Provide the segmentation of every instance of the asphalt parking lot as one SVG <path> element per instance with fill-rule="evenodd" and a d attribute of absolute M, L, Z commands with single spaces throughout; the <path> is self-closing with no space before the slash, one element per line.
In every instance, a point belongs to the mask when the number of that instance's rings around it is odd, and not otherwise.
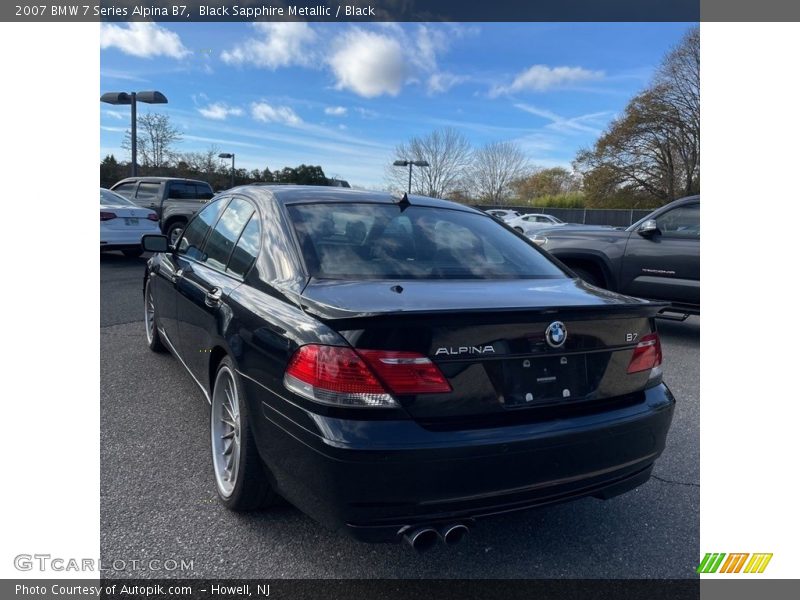
<path fill-rule="evenodd" d="M 665 452 L 656 465 L 653 479 L 631 493 L 606 501 L 590 499 L 479 521 L 466 542 L 450 549 L 441 546 L 421 556 L 400 545 L 372 545 L 355 542 L 339 533 L 326 530 L 289 505 L 257 513 L 235 514 L 225 510 L 216 498 L 207 438 L 208 405 L 202 394 L 175 358 L 150 352 L 145 341 L 141 287 L 145 259 L 130 260 L 113 253 L 101 256 L 101 551 L 103 562 L 166 559 L 194 561 L 191 571 L 135 571 L 129 566 L 114 576 L 159 577 L 266 578 L 692 578 L 699 554 L 699 319 L 692 317 L 685 323 L 661 322 L 665 379 L 679 401 Z"/>

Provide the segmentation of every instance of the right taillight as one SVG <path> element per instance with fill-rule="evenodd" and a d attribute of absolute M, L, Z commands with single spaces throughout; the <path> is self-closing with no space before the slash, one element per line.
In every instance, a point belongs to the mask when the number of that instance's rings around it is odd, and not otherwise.
<path fill-rule="evenodd" d="M 111 220 L 117 217 L 116 213 L 104 211 L 100 211 L 100 221 L 106 221 Z"/>
<path fill-rule="evenodd" d="M 399 406 L 393 395 L 410 395 L 449 392 L 451 388 L 447 380 L 429 358 L 417 353 L 375 350 L 357 350 L 347 347 L 310 344 L 299 348 L 289 361 L 284 377 L 284 384 L 286 388 L 299 395 L 319 403 L 338 406 L 390 408 Z"/>
<path fill-rule="evenodd" d="M 635 348 L 627 370 L 628 374 L 659 368 L 662 362 L 662 351 L 658 333 L 654 332 L 643 337 Z"/>

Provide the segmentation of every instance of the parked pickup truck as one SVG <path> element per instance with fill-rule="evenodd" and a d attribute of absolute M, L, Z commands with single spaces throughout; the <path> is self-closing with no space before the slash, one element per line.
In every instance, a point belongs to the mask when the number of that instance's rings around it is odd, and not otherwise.
<path fill-rule="evenodd" d="M 161 230 L 174 246 L 190 218 L 208 202 L 215 195 L 212 187 L 206 181 L 179 178 L 161 177 L 130 177 L 117 182 L 111 189 L 115 192 L 129 199 L 139 206 L 151 209 L 157 213 Z"/>
<path fill-rule="evenodd" d="M 531 239 L 570 268 L 580 277 L 591 284 L 628 295 L 670 302 L 670 308 L 661 316 L 685 319 L 689 314 L 700 314 L 700 200 L 699 195 L 680 199 L 662 207 L 625 229 L 556 227 L 538 231 Z"/>

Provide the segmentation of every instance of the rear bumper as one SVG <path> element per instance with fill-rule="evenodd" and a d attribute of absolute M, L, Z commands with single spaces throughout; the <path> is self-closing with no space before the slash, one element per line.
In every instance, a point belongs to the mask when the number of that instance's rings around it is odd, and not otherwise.
<path fill-rule="evenodd" d="M 258 445 L 280 491 L 307 514 L 330 527 L 344 529 L 358 539 L 369 541 L 398 541 L 398 530 L 406 526 L 462 521 L 589 496 L 608 498 L 643 484 L 649 477 L 654 461 L 663 451 L 674 408 L 674 397 L 663 384 L 643 392 L 643 402 L 604 413 L 551 421 L 469 431 L 429 431 L 413 421 L 351 421 L 306 413 L 309 421 L 301 425 L 279 410 L 281 399 L 264 397 L 264 388 L 248 390 L 249 399 L 260 393 L 263 419 L 254 425 Z"/>
<path fill-rule="evenodd" d="M 153 227 L 146 229 L 120 230 L 115 230 L 109 229 L 101 230 L 101 236 L 100 246 L 101 250 L 114 248 L 133 247 L 141 247 L 141 239 L 143 235 L 152 234 L 160 234 L 157 224 L 153 224 Z"/>

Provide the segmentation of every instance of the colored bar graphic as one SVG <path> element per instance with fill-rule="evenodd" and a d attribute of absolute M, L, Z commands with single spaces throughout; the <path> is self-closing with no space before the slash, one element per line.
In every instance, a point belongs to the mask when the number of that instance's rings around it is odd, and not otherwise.
<path fill-rule="evenodd" d="M 744 571 L 746 573 L 763 573 L 766 567 L 773 555 L 772 553 L 761 553 L 757 554 L 753 554 Z"/>
<path fill-rule="evenodd" d="M 697 568 L 697 573 L 716 573 L 716 572 L 725 556 L 725 553 L 707 553 Z"/>
<path fill-rule="evenodd" d="M 753 554 L 745 553 L 732 553 L 727 555 L 724 553 L 706 553 L 695 571 L 698 573 L 740 573 L 743 566 L 747 563 L 744 569 L 744 573 L 763 573 L 771 559 L 773 555 L 772 553 L 757 553 Z M 746 560 L 750 557 L 749 561 Z"/>
<path fill-rule="evenodd" d="M 746 554 L 742 554 L 733 572 L 738 573 L 740 572 L 745 562 L 745 561 L 749 555 L 749 553 L 744 553 Z"/>
<path fill-rule="evenodd" d="M 726 554 L 721 552 L 711 568 L 711 573 L 716 573 L 720 566 Z"/>
<path fill-rule="evenodd" d="M 749 555 L 749 553 L 731 553 L 725 561 L 720 571 L 722 573 L 734 573 L 739 572 L 737 569 L 738 566 L 739 571 Z"/>

